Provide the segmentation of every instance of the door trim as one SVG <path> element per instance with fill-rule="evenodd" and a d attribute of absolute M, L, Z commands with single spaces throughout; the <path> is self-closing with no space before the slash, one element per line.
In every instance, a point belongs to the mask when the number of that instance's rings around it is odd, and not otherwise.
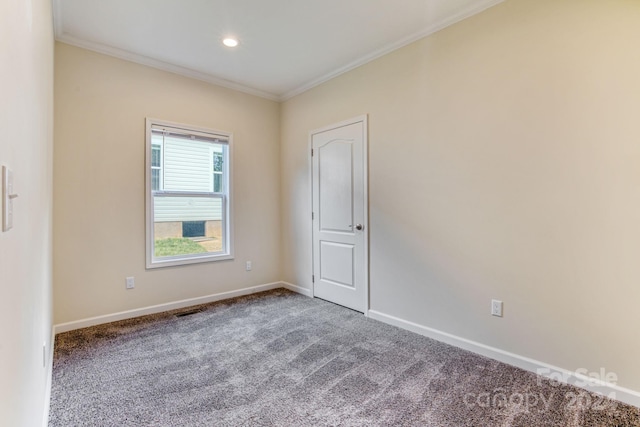
<path fill-rule="evenodd" d="M 315 274 L 314 267 L 314 244 L 313 221 L 311 217 L 313 210 L 313 160 L 311 155 L 311 151 L 313 147 L 313 136 L 315 134 L 362 122 L 363 126 L 363 179 L 364 183 L 363 194 L 364 199 L 363 214 L 364 236 L 364 281 L 365 293 L 364 316 L 368 318 L 370 308 L 369 257 L 370 259 L 369 246 L 369 194 L 368 187 L 369 183 L 368 176 L 368 115 L 364 114 L 356 117 L 309 131 L 307 155 L 308 159 L 310 207 L 308 218 L 311 235 L 311 275 Z M 311 285 L 311 295 L 315 296 L 315 284 L 312 280 Z"/>

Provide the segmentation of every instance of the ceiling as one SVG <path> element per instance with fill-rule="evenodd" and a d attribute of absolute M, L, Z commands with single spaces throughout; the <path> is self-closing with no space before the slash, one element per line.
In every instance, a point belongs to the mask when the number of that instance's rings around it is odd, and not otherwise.
<path fill-rule="evenodd" d="M 504 0 L 107 0 L 54 0 L 54 21 L 56 40 L 275 100 L 284 100 L 380 56 L 499 3 Z M 222 46 L 221 40 L 228 35 L 236 36 L 240 43 L 235 49 Z"/>

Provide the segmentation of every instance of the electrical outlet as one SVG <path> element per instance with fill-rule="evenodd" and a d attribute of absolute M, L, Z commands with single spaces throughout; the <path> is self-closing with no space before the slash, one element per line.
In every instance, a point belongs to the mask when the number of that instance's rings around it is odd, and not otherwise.
<path fill-rule="evenodd" d="M 252 269 L 252 262 L 250 261 L 246 261 L 246 271 L 251 271 Z"/>
<path fill-rule="evenodd" d="M 503 302 L 499 300 L 492 300 L 491 303 L 491 313 L 493 316 L 502 317 L 503 315 Z"/>
<path fill-rule="evenodd" d="M 135 285 L 135 280 L 133 276 L 129 277 L 126 277 L 126 289 L 134 289 Z"/>

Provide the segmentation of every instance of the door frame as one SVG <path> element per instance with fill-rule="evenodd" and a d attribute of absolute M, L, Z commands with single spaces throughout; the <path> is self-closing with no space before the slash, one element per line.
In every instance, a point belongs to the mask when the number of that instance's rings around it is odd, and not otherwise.
<path fill-rule="evenodd" d="M 314 243 L 313 222 L 312 215 L 314 211 L 313 200 L 313 160 L 312 156 L 313 142 L 313 136 L 318 133 L 362 122 L 363 126 L 363 182 L 364 186 L 363 191 L 364 204 L 363 208 L 364 244 L 364 281 L 365 293 L 364 316 L 369 317 L 370 302 L 369 263 L 370 254 L 369 249 L 369 193 L 368 188 L 369 184 L 368 159 L 368 115 L 364 114 L 359 116 L 315 129 L 309 132 L 308 143 L 308 161 L 310 198 L 310 209 L 308 217 L 311 234 L 311 275 L 315 276 L 314 253 Z M 311 282 L 311 296 L 315 298 L 315 284 L 313 280 Z"/>

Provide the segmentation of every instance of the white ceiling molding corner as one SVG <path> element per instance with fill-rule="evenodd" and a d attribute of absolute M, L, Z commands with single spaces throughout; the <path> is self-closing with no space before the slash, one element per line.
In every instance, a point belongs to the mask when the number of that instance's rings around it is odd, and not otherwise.
<path fill-rule="evenodd" d="M 369 43 L 366 53 L 341 66 L 335 54 L 318 58 L 306 63 L 307 67 L 295 67 L 295 57 L 286 50 L 271 52 L 262 49 L 243 51 L 244 71 L 241 84 L 234 80 L 233 62 L 225 62 L 226 55 L 221 55 L 216 64 L 223 67 L 205 67 L 191 60 L 197 58 L 201 51 L 193 50 L 185 57 L 184 50 L 177 51 L 162 60 L 154 58 L 154 49 L 149 50 L 146 38 L 128 37 L 117 37 L 116 25 L 125 23 L 110 21 L 97 14 L 99 10 L 113 18 L 120 12 L 145 13 L 155 9 L 144 3 L 100 3 L 71 0 L 62 7 L 63 0 L 52 0 L 53 23 L 55 36 L 57 41 L 121 59 L 191 78 L 274 101 L 285 101 L 345 73 L 505 1 L 501 0 L 458 0 L 454 3 L 448 3 L 454 0 L 424 0 L 424 3 L 413 1 L 413 8 L 407 8 L 396 19 L 396 29 L 417 13 L 426 13 L 424 7 L 435 11 L 419 25 L 404 27 L 413 32 L 403 36 L 401 32 L 370 33 L 382 47 Z M 229 12 L 230 16 L 243 17 L 249 12 L 240 4 L 211 1 L 210 6 Z M 309 12 L 324 14 L 343 10 L 344 3 L 328 3 L 320 9 L 318 5 Z M 277 73 L 272 67 L 261 68 L 266 56 L 275 53 L 283 65 Z M 372 5 L 361 19 L 380 19 L 382 11 L 387 4 L 383 2 L 378 9 Z M 192 32 L 189 27 L 182 27 L 183 34 L 189 34 L 192 45 L 199 45 L 204 33 Z M 309 30 L 303 28 L 300 38 L 318 41 L 318 28 Z M 324 68 L 332 70 L 314 78 L 311 67 L 322 68 L 322 63 L 334 65 Z M 127 29 L 134 35 L 136 26 L 135 15 L 132 13 Z M 271 25 L 277 27 L 279 15 L 270 14 Z M 265 37 L 277 40 L 279 34 L 266 30 Z M 279 25 L 297 24 L 290 18 Z M 187 9 L 186 13 L 198 13 L 201 9 Z M 230 21 L 241 26 L 243 19 Z M 331 44 L 324 44 L 325 52 L 331 48 Z M 298 85 L 287 91 L 297 81 Z M 212 9 L 203 9 L 210 13 Z"/>
<path fill-rule="evenodd" d="M 418 32 L 396 42 L 390 44 L 378 50 L 359 58 L 352 62 L 342 67 L 324 75 L 305 84 L 280 96 L 279 101 L 285 101 L 307 91 L 340 75 L 348 72 L 365 64 L 392 52 L 430 35 L 463 20 L 505 1 L 506 0 L 484 0 L 483 2 L 444 19 Z"/>
<path fill-rule="evenodd" d="M 52 0 L 52 5 L 51 3 L 52 8 L 53 30 L 56 41 L 60 35 L 61 36 L 63 25 L 61 8 L 59 0 Z"/>
<path fill-rule="evenodd" d="M 280 101 L 280 97 L 274 94 L 252 88 L 208 74 L 140 55 L 135 53 L 97 43 L 91 42 L 67 35 L 63 34 L 56 37 L 57 41 L 74 46 L 106 55 L 176 74 L 234 90 L 274 101 Z"/>

